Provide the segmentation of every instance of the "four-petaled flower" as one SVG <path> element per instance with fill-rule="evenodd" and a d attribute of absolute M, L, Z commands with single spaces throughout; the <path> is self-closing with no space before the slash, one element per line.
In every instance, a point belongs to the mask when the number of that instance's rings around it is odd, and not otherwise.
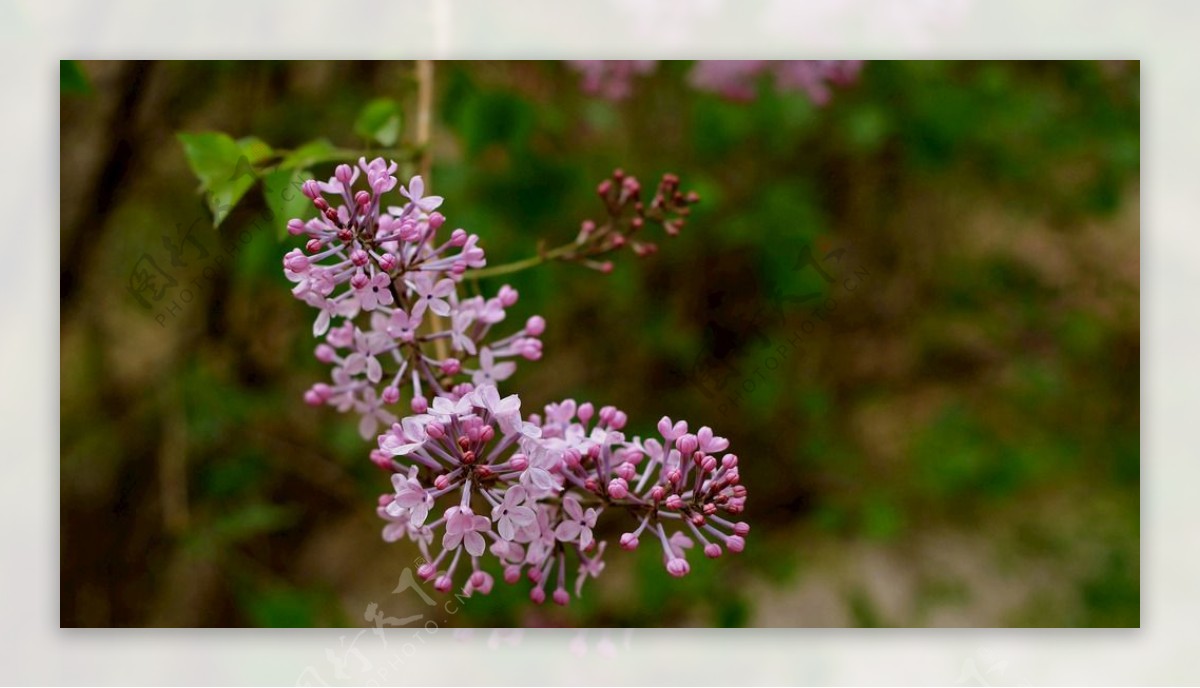
<path fill-rule="evenodd" d="M 411 286 L 417 297 L 412 308 L 412 316 L 419 318 L 427 309 L 440 316 L 448 316 L 451 312 L 451 307 L 446 298 L 455 292 L 455 285 L 452 279 L 444 278 L 435 282 L 433 276 L 422 273 L 414 276 Z"/>
<path fill-rule="evenodd" d="M 387 306 L 393 304 L 393 296 L 390 289 L 391 279 L 388 275 L 382 272 L 377 272 L 367 280 L 365 284 L 360 287 L 355 287 L 355 295 L 360 308 L 365 311 L 371 311 L 382 305 Z"/>
<path fill-rule="evenodd" d="M 496 362 L 491 348 L 484 347 L 479 352 L 479 369 L 472 374 L 474 385 L 481 385 L 494 384 L 510 377 L 516 371 L 516 365 L 513 361 Z"/>
<path fill-rule="evenodd" d="M 446 520 L 446 529 L 442 543 L 443 547 L 448 550 L 457 548 L 461 542 L 470 556 L 481 556 L 485 549 L 485 540 L 482 533 L 490 532 L 491 522 L 487 517 L 475 515 L 469 507 L 462 507 L 457 506 L 449 508 L 445 514 Z"/>
<path fill-rule="evenodd" d="M 390 517 L 398 517 L 407 512 L 409 523 L 414 527 L 423 526 L 433 502 L 432 498 L 416 478 L 417 468 L 411 467 L 406 477 L 398 473 L 392 475 L 392 482 L 396 493 L 394 499 L 385 509 Z"/>
<path fill-rule="evenodd" d="M 592 527 L 594 527 L 597 519 L 597 511 L 593 508 L 589 508 L 585 511 L 578 500 L 574 495 L 568 495 L 563 501 L 564 517 L 555 530 L 555 536 L 559 541 L 568 542 L 578 540 L 580 547 L 586 550 L 593 541 Z"/>
<path fill-rule="evenodd" d="M 422 177 L 418 176 L 414 176 L 407 187 L 402 186 L 400 192 L 402 196 L 409 199 L 411 203 L 424 213 L 430 213 L 442 205 L 444 198 L 439 196 L 424 196 L 424 183 Z M 390 209 L 394 214 L 399 215 L 402 209 Z"/>
<path fill-rule="evenodd" d="M 391 315 L 386 325 L 386 331 L 388 335 L 405 342 L 412 342 L 422 322 L 421 315 L 411 315 L 402 309 L 397 308 Z"/>
<path fill-rule="evenodd" d="M 535 512 L 525 504 L 527 497 L 525 489 L 518 485 L 509 488 L 505 494 L 502 502 L 493 509 L 492 518 L 497 524 L 497 529 L 501 538 L 506 541 L 512 541 L 516 536 L 518 529 L 524 528 L 533 524 L 536 519 Z"/>

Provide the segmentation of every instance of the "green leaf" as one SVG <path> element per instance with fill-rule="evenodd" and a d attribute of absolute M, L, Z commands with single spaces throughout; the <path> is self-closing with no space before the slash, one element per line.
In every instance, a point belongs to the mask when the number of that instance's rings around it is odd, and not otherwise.
<path fill-rule="evenodd" d="M 213 215 L 213 226 L 217 227 L 259 178 L 254 166 L 273 156 L 272 148 L 257 137 L 248 137 L 236 141 L 227 135 L 219 132 L 204 132 L 196 134 L 178 134 L 190 167 L 201 182 L 200 190 L 206 193 L 206 201 Z"/>
<path fill-rule="evenodd" d="M 391 146 L 395 144 L 399 136 L 401 125 L 401 113 L 399 105 L 394 100 L 387 98 L 380 98 L 370 101 L 360 114 L 355 124 L 355 132 L 366 138 L 373 139 L 384 146 Z"/>
<path fill-rule="evenodd" d="M 304 144 L 287 154 L 278 165 L 282 169 L 294 169 L 307 168 L 319 163 L 336 160 L 343 156 L 339 150 L 329 140 L 322 138 Z"/>
<path fill-rule="evenodd" d="M 286 235 L 286 222 L 293 218 L 306 219 L 311 216 L 314 208 L 310 201 L 299 191 L 303 182 L 312 177 L 308 170 L 292 170 L 281 168 L 263 176 L 263 190 L 264 198 L 280 231 L 281 238 Z"/>
<path fill-rule="evenodd" d="M 80 63 L 74 60 L 60 60 L 60 91 L 64 93 L 83 94 L 90 94 L 92 90 L 89 80 Z"/>

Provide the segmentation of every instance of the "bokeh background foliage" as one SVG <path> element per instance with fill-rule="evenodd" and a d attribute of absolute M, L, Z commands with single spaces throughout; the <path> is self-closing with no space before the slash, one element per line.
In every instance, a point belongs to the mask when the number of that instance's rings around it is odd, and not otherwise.
<path fill-rule="evenodd" d="M 530 409 L 568 395 L 619 405 L 644 434 L 663 413 L 715 426 L 741 455 L 753 531 L 745 554 L 712 562 L 693 556 L 693 574 L 680 582 L 667 576 L 653 548 L 608 554 L 609 570 L 567 609 L 532 606 L 521 589 L 504 586 L 463 604 L 446 626 L 904 625 L 1135 626 L 1139 624 L 1139 72 L 1137 63 L 872 62 L 824 108 L 764 84 L 754 102 L 734 103 L 687 88 L 685 63 L 666 63 L 615 104 L 579 94 L 577 76 L 558 63 L 438 63 L 433 185 L 452 224 L 480 233 L 494 265 L 573 238 L 579 221 L 600 211 L 591 188 L 617 165 L 647 180 L 672 170 L 705 198 L 683 233 L 646 261 L 624 256 L 611 276 L 559 263 L 508 278 L 523 295 L 514 315 L 544 314 L 549 323 L 544 361 L 522 366 L 510 384 Z M 175 134 L 220 131 L 290 149 L 321 137 L 346 150 L 370 146 L 364 134 L 397 124 L 400 140 L 411 136 L 411 112 L 378 103 L 411 101 L 412 63 L 87 62 L 63 65 L 61 115 L 61 623 L 65 626 L 364 626 L 367 607 L 397 618 L 424 611 L 419 596 L 391 594 L 415 549 L 382 543 L 372 504 L 389 483 L 369 461 L 352 419 L 303 405 L 300 392 L 326 371 L 313 360 L 308 308 L 292 300 L 280 270 L 282 223 L 264 222 L 264 196 L 250 192 L 216 230 Z M 162 300 L 140 305 L 128 290 L 131 272 L 145 254 L 178 280 Z M 805 247 L 846 253 L 824 264 L 840 277 L 830 285 L 798 259 Z M 192 235 L 174 266 L 162 238 Z M 853 293 L 840 276 L 862 271 Z M 333 164 L 317 161 L 312 171 L 328 177 Z"/>

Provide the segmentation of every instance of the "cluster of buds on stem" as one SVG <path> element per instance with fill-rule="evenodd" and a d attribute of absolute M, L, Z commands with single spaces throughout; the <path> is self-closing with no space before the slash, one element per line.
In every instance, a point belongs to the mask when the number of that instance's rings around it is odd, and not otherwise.
<path fill-rule="evenodd" d="M 678 176 L 665 173 L 648 202 L 643 198 L 643 187 L 637 178 L 617 168 L 612 175 L 599 183 L 596 190 L 605 207 L 607 219 L 600 223 L 589 219 L 584 221 L 573 245 L 566 247 L 562 260 L 577 260 L 587 266 L 605 273 L 612 272 L 612 261 L 598 259 L 602 256 L 627 247 L 639 257 L 651 255 L 658 250 L 658 244 L 645 236 L 647 224 L 658 224 L 669 237 L 678 235 L 691 211 L 690 207 L 700 201 L 699 195 L 695 191 L 682 192 Z"/>

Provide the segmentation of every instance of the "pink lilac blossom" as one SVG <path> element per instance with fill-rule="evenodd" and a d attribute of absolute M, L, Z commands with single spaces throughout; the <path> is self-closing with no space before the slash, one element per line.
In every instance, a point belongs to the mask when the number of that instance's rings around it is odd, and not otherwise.
<path fill-rule="evenodd" d="M 789 61 L 699 61 L 689 75 L 689 82 L 697 89 L 714 92 L 734 100 L 751 100 L 755 97 L 757 83 L 760 77 L 766 75 L 773 77 L 775 88 L 782 92 L 804 92 L 815 105 L 826 105 L 831 97 L 831 86 L 842 86 L 853 83 L 861 69 L 862 61 L 810 60 Z"/>
<path fill-rule="evenodd" d="M 732 100 L 750 101 L 756 97 L 758 81 L 764 76 L 772 77 L 775 88 L 782 92 L 803 92 L 816 105 L 826 105 L 832 96 L 832 86 L 845 86 L 856 81 L 863 64 L 861 60 L 799 60 L 781 61 L 759 60 L 724 61 L 696 61 L 687 78 L 688 84 L 699 90 L 713 92 Z M 634 76 L 651 74 L 658 67 L 655 61 L 575 61 L 567 63 L 582 75 L 582 88 L 584 92 L 611 100 L 620 100 L 632 96 Z"/>
<path fill-rule="evenodd" d="M 533 602 L 569 603 L 568 580 L 578 597 L 585 581 L 602 574 L 607 546 L 599 521 L 606 512 L 626 513 L 635 524 L 618 538 L 620 549 L 635 550 L 644 536 L 662 546 L 664 569 L 674 577 L 689 573 L 688 551 L 698 544 L 707 558 L 742 550 L 749 525 L 738 520 L 747 498 L 729 442 L 704 426 L 692 434 L 686 421 L 659 420 L 657 437 L 626 436 L 627 415 L 615 407 L 565 400 L 545 406 L 542 414 L 523 415 L 519 396 L 501 394 L 498 387 L 515 372 L 516 359 L 539 360 L 546 321 L 536 314 L 508 336 L 491 337 L 491 330 L 518 301 L 518 292 L 505 285 L 492 297 L 463 297 L 458 290 L 467 271 L 487 265 L 477 237 L 459 228 L 440 240 L 442 197 L 427 195 L 420 176 L 401 186 L 393 175 L 398 165 L 379 159 L 338 166 L 329 182 L 306 181 L 302 189 L 320 213 L 316 220 L 288 222 L 290 233 L 308 238 L 304 250 L 289 251 L 283 262 L 295 296 L 315 308 L 316 359 L 331 366 L 331 383 L 318 383 L 305 393 L 306 401 L 360 414 L 359 433 L 377 438 L 369 458 L 391 476 L 392 491 L 379 497 L 376 512 L 385 522 L 381 535 L 386 542 L 409 540 L 425 558 L 417 573 L 443 593 L 460 585 L 465 595 L 490 593 L 495 581 L 487 566 L 498 568 L 507 584 L 528 580 Z M 659 223 L 670 236 L 679 232 L 696 194 L 682 193 L 675 175 L 665 175 L 649 202 L 642 202 L 640 182 L 619 170 L 596 188 L 609 216 L 603 225 L 586 221 L 578 237 L 555 257 L 606 270 L 596 257 L 626 246 L 645 256 L 657 248 L 638 234 L 647 222 Z M 407 389 L 409 412 L 400 412 L 401 388 Z M 388 206 L 391 192 L 406 200 L 400 205 Z"/>
<path fill-rule="evenodd" d="M 294 249 L 283 258 L 285 276 L 294 283 L 293 294 L 318 310 L 312 333 L 326 340 L 315 349 L 317 360 L 332 366 L 331 383 L 316 383 L 304 396 L 311 405 L 327 404 L 361 414 L 360 433 L 367 440 L 395 421 L 394 408 L 405 388 L 414 410 L 427 405 L 427 397 L 466 379 L 503 380 L 514 372 L 517 359 L 535 360 L 541 356 L 541 320 L 534 321 L 538 334 L 523 326 L 493 340 L 492 329 L 506 318 L 506 310 L 518 301 L 518 293 L 506 285 L 493 297 L 460 298 L 457 288 L 467 270 L 485 267 L 487 261 L 476 236 L 459 229 L 438 240 L 446 218 L 437 211 L 443 199 L 426 195 L 421 177 L 413 177 L 407 186 L 397 185 L 395 162 L 360 160 L 357 166 L 339 165 L 329 182 L 308 181 L 301 188 L 320 213 L 307 223 L 293 218 L 288 224 L 290 234 L 308 237 L 304 250 Z M 407 201 L 401 205 L 387 205 L 392 198 Z M 440 342 L 444 345 L 435 349 L 425 345 Z M 361 179 L 365 188 L 354 190 Z M 387 194 L 398 187 L 398 196 Z"/>
<path fill-rule="evenodd" d="M 569 66 L 582 75 L 581 87 L 585 93 L 602 97 L 609 100 L 621 100 L 629 97 L 633 91 L 633 82 L 635 77 L 652 73 L 657 67 L 656 61 L 650 60 L 631 61 L 627 60 L 579 60 L 567 62 Z"/>
<path fill-rule="evenodd" d="M 687 423 L 663 417 L 659 423 L 659 437 L 627 437 L 623 430 L 628 418 L 617 408 L 567 400 L 544 407 L 544 414 L 522 417 L 517 396 L 501 397 L 494 386 L 464 384 L 455 392 L 437 398 L 429 413 L 409 416 L 378 438 L 378 454 L 390 462 L 395 492 L 382 496 L 380 515 L 388 521 L 384 538 L 393 541 L 406 537 L 417 543 L 426 562 L 417 574 L 447 592 L 460 571 L 471 569 L 463 589 L 476 588 L 470 581 L 484 566 L 484 543 L 503 569 L 506 583 L 531 582 L 530 598 L 540 604 L 549 595 L 556 603 L 567 604 L 569 561 L 573 561 L 577 596 L 585 579 L 600 575 L 606 542 L 598 540 L 594 529 L 605 510 L 631 515 L 636 525 L 618 538 L 621 549 L 635 550 L 644 535 L 661 544 L 665 570 L 677 578 L 691 571 L 686 552 L 698 544 L 707 558 L 743 550 L 749 525 L 736 519 L 744 509 L 747 489 L 740 484 L 737 456 L 725 452 L 730 443 L 705 426 L 690 434 Z M 425 523 L 432 501 L 443 499 L 451 504 L 435 521 Z"/>

